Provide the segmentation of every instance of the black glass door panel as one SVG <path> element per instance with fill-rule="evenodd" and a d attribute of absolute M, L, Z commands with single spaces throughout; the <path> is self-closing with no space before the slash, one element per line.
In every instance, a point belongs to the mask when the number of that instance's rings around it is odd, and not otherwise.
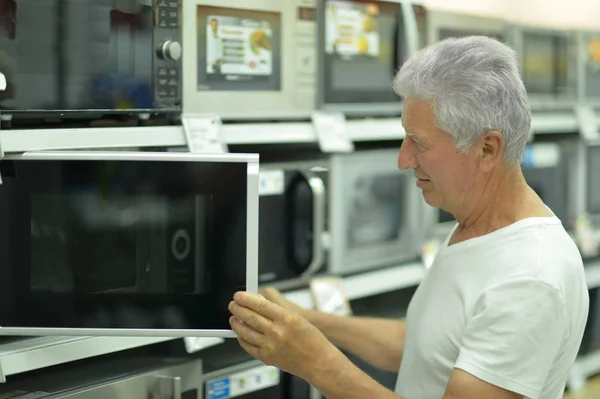
<path fill-rule="evenodd" d="M 248 165 L 244 162 L 151 161 L 152 154 L 145 154 L 144 160 L 125 160 L 127 153 L 120 160 L 13 159 L 0 161 L 3 183 L 0 187 L 0 206 L 2 210 L 0 250 L 5 261 L 2 266 L 2 304 L 0 310 L 0 326 L 23 328 L 157 329 L 229 329 L 227 305 L 235 291 L 246 289 L 246 256 Z"/>
<path fill-rule="evenodd" d="M 317 208 L 321 207 L 321 212 L 324 218 L 325 206 L 325 191 L 318 191 L 311 185 L 316 178 L 323 187 L 327 180 L 327 172 L 311 172 L 300 170 L 285 170 L 281 174 L 283 180 L 281 193 L 260 196 L 259 229 L 259 283 L 265 284 L 295 279 L 304 274 L 316 271 L 322 266 L 321 253 L 315 253 L 315 238 L 324 227 L 324 220 L 315 220 L 315 212 L 320 212 Z"/>
<path fill-rule="evenodd" d="M 0 95 L 0 109 L 6 114 L 18 117 L 27 117 L 50 114 L 55 117 L 109 114 L 147 113 L 151 111 L 177 113 L 181 105 L 181 75 L 180 0 L 0 0 L 0 72 L 6 76 L 9 90 Z"/>

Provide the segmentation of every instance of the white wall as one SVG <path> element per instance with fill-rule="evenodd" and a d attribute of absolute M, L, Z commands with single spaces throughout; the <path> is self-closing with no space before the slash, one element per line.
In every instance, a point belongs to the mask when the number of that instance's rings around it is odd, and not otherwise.
<path fill-rule="evenodd" d="M 428 8 L 484 15 L 503 18 L 519 23 L 566 29 L 583 29 L 600 30 L 600 0 L 422 0 Z"/>

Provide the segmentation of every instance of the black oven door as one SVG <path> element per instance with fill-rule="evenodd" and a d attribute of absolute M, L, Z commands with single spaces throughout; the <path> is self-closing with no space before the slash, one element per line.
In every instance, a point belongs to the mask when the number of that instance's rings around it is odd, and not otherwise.
<path fill-rule="evenodd" d="M 181 65 L 180 0 L 54 0 L 34 1 L 0 0 L 0 71 L 7 79 L 7 90 L 0 94 L 0 107 L 4 120 L 11 117 L 15 124 L 20 117 L 37 118 L 44 116 L 58 117 L 96 118 L 105 115 L 119 116 L 134 115 L 145 118 L 156 113 L 175 115 L 181 108 Z"/>
<path fill-rule="evenodd" d="M 321 239 L 326 226 L 327 206 L 326 189 L 328 172 L 326 168 L 308 164 L 261 165 L 260 181 L 259 244 L 259 284 L 287 283 L 300 282 L 322 270 L 325 263 L 325 255 Z"/>
<path fill-rule="evenodd" d="M 210 335 L 230 335 L 228 304 L 236 290 L 256 291 L 256 252 L 258 185 L 258 157 L 250 155 L 201 156 L 192 154 L 110 153 L 95 152 L 59 153 L 27 154 L 0 162 L 3 183 L 0 187 L 1 231 L 0 252 L 4 260 L 1 269 L 0 333 L 15 335 L 131 335 L 198 336 L 210 331 Z"/>

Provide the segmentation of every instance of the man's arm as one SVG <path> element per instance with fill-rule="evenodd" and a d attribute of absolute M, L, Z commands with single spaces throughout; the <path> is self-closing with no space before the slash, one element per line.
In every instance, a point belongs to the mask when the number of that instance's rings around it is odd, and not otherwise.
<path fill-rule="evenodd" d="M 404 399 L 379 384 L 359 369 L 314 326 L 296 313 L 291 312 L 263 298 L 244 292 L 237 292 L 229 307 L 233 315 L 230 321 L 233 330 L 237 333 L 240 344 L 249 354 L 261 360 L 266 364 L 272 365 L 304 379 L 314 386 L 329 399 L 362 399 L 367 398 L 390 399 Z M 455 370 L 452 374 L 443 399 L 519 399 L 523 397 L 483 381 L 463 371 Z"/>
<path fill-rule="evenodd" d="M 378 318 L 358 317 L 344 317 L 302 308 L 289 301 L 278 290 L 271 288 L 266 288 L 260 292 L 266 299 L 298 314 L 306 319 L 324 334 L 333 344 L 342 349 L 352 353 L 363 360 L 376 367 L 389 371 L 399 371 L 404 348 L 406 327 L 405 321 Z"/>
<path fill-rule="evenodd" d="M 342 349 L 350 352 L 372 365 L 387 371 L 399 371 L 404 348 L 406 328 L 405 321 L 363 317 L 345 317 L 328 314 L 316 311 L 310 311 L 306 314 L 306 319 L 323 333 L 333 344 Z"/>
<path fill-rule="evenodd" d="M 362 399 L 367 398 L 390 399 L 404 399 L 404 398 L 386 389 L 356 367 L 347 360 L 340 359 L 330 363 L 328 368 L 325 372 L 321 371 L 310 377 L 308 382 L 316 388 L 328 399 Z M 487 383 L 459 369 L 455 369 L 451 375 L 443 399 L 522 399 L 522 396 Z"/>

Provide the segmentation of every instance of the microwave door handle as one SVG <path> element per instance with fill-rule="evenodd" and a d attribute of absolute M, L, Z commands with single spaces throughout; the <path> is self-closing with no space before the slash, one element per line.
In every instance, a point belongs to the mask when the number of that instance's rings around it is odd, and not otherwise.
<path fill-rule="evenodd" d="M 326 199 L 325 185 L 323 180 L 315 174 L 311 173 L 303 173 L 308 182 L 313 198 L 313 241 L 312 250 L 313 254 L 311 262 L 302 276 L 309 276 L 314 274 L 322 267 L 324 260 L 324 249 L 322 241 L 322 237 L 325 229 Z"/>
<path fill-rule="evenodd" d="M 182 399 L 182 382 L 181 377 L 178 376 L 174 377 L 160 377 L 159 382 L 159 387 L 160 391 L 158 393 L 160 397 L 165 397 L 173 399 Z M 166 395 L 162 390 L 162 386 L 168 385 L 169 392 Z"/>

